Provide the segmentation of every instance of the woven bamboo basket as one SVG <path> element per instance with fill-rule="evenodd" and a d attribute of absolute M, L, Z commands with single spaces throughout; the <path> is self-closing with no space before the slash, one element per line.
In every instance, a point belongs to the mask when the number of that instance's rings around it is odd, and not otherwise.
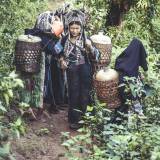
<path fill-rule="evenodd" d="M 112 44 L 102 44 L 94 43 L 98 50 L 100 51 L 101 55 L 99 61 L 97 62 L 93 59 L 91 59 L 93 72 L 97 72 L 105 67 L 106 67 L 110 64 L 111 60 Z"/>
<path fill-rule="evenodd" d="M 95 75 L 93 77 L 93 84 L 96 91 L 97 96 L 99 100 L 105 103 L 106 103 L 107 107 L 112 110 L 113 109 L 115 109 L 120 106 L 121 102 L 119 97 L 118 86 L 119 79 L 117 78 L 112 80 L 106 81 L 102 81 L 96 80 Z"/>
<path fill-rule="evenodd" d="M 104 34 L 100 32 L 96 35 L 94 35 L 90 37 L 93 42 L 95 46 L 99 51 L 100 53 L 100 57 L 98 62 L 93 59 L 91 59 L 93 71 L 95 72 L 98 71 L 103 68 L 108 66 L 111 61 L 111 58 L 112 46 L 110 37 L 103 35 Z"/>
<path fill-rule="evenodd" d="M 98 62 L 93 62 L 91 63 L 92 65 L 92 69 L 94 73 L 95 73 L 104 68 L 105 67 L 107 66 L 105 64 L 101 64 Z"/>
<path fill-rule="evenodd" d="M 94 43 L 94 45 L 95 45 L 98 50 L 99 48 L 99 50 L 101 54 L 98 64 L 103 65 L 104 65 L 106 68 L 107 64 L 108 66 L 111 61 L 111 56 L 112 48 L 112 44 L 104 44 Z M 93 62 L 95 61 L 93 60 L 92 60 Z"/>
<path fill-rule="evenodd" d="M 25 40 L 23 39 L 24 37 L 26 38 L 28 36 L 24 34 L 22 39 L 22 37 L 18 39 L 17 38 L 15 49 L 15 58 L 16 70 L 18 71 L 30 73 L 34 73 L 39 72 L 40 66 L 41 50 L 41 42 L 40 38 L 33 39 L 36 37 L 34 36 L 32 36 L 32 40 L 26 39 Z"/>

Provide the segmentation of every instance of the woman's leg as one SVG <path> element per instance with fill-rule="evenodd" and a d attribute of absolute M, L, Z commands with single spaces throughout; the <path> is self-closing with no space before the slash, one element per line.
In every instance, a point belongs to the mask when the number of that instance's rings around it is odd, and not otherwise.
<path fill-rule="evenodd" d="M 65 89 L 64 83 L 64 79 L 62 69 L 60 69 L 60 66 L 59 68 L 58 63 L 56 59 L 55 60 L 53 56 L 51 62 L 51 68 L 52 82 L 53 92 L 55 100 L 55 104 L 58 105 L 64 104 L 64 87 Z"/>
<path fill-rule="evenodd" d="M 91 85 L 92 81 L 91 70 L 91 66 L 88 64 L 83 64 L 81 65 L 80 66 L 80 75 L 79 73 L 80 77 L 80 104 L 82 112 L 85 113 L 86 111 L 87 104 L 88 106 L 90 103 L 90 97 Z"/>
<path fill-rule="evenodd" d="M 81 113 L 78 111 L 76 110 L 79 110 L 79 93 L 80 91 L 79 86 L 80 82 L 79 75 L 79 66 L 74 66 L 67 69 L 68 86 L 69 101 L 69 105 L 68 118 L 69 123 L 79 123 L 77 122 L 81 119 L 80 118 Z"/>

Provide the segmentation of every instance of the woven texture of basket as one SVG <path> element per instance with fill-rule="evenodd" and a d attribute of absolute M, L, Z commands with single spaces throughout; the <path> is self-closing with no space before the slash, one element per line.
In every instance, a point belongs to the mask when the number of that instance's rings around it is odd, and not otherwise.
<path fill-rule="evenodd" d="M 94 43 L 94 45 L 95 45 L 98 50 L 99 48 L 99 50 L 101 54 L 99 61 L 99 64 L 106 66 L 109 65 L 109 64 L 111 60 L 112 45 L 113 44 L 104 44 Z M 94 63 L 94 60 L 93 61 Z"/>
<path fill-rule="evenodd" d="M 98 34 L 93 35 L 90 37 L 95 46 L 100 52 L 100 57 L 98 62 L 91 58 L 92 66 L 94 72 L 99 70 L 103 68 L 103 67 L 107 67 L 111 61 L 111 57 L 112 47 L 111 38 L 103 34 L 103 32 L 99 32 Z"/>
<path fill-rule="evenodd" d="M 91 63 L 92 65 L 92 69 L 94 73 L 97 72 L 102 69 L 106 67 L 108 65 L 104 64 L 100 64 L 99 62 L 93 62 Z"/>
<path fill-rule="evenodd" d="M 96 72 L 100 70 L 105 67 L 106 67 L 110 64 L 111 60 L 112 44 L 102 44 L 94 43 L 95 45 L 99 50 L 101 54 L 99 61 L 97 62 L 91 59 L 93 72 Z"/>
<path fill-rule="evenodd" d="M 93 76 L 93 84 L 97 94 L 98 99 L 103 102 L 106 103 L 107 107 L 110 109 L 115 109 L 120 106 L 121 102 L 119 98 L 118 87 L 118 80 L 119 82 L 118 78 L 113 80 L 107 81 L 99 81 L 95 79 L 95 76 Z"/>
<path fill-rule="evenodd" d="M 18 40 L 16 41 L 15 52 L 15 59 L 16 67 L 17 71 L 21 71 L 30 73 L 34 73 L 39 72 L 40 66 L 41 50 L 41 43 L 39 42 L 26 42 Z"/>

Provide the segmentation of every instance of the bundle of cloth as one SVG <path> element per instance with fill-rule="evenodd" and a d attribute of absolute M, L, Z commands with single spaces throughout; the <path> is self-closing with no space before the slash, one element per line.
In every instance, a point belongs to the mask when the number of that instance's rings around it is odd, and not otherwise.
<path fill-rule="evenodd" d="M 147 54 L 144 47 L 142 43 L 139 39 L 135 38 L 133 38 L 129 45 L 116 59 L 115 65 L 115 69 L 119 72 L 119 84 L 126 84 L 125 77 L 133 77 L 134 80 L 136 84 L 144 83 L 143 82 L 141 76 L 140 77 L 139 67 L 143 67 L 141 68 L 145 71 L 149 70 L 148 69 L 147 60 Z M 123 86 L 119 88 L 120 97 L 122 102 L 122 104 L 119 109 L 123 112 L 127 113 L 129 107 L 126 103 L 127 99 L 132 101 L 133 103 L 133 108 L 135 112 L 139 114 L 143 114 L 143 111 L 142 106 L 140 102 L 140 97 L 139 97 L 136 95 L 130 94 L 132 93 L 128 94 L 125 91 L 126 86 Z"/>

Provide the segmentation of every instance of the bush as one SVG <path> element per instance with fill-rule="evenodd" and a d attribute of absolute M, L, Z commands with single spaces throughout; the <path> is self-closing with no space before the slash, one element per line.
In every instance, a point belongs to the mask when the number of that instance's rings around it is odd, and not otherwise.
<path fill-rule="evenodd" d="M 112 39 L 113 48 L 112 53 L 112 62 L 110 66 L 114 66 L 115 59 L 129 44 L 133 37 L 136 37 L 140 39 L 144 45 L 147 51 L 148 55 L 148 62 L 149 68 L 148 72 L 145 76 L 144 82 L 150 86 L 148 90 L 147 95 L 143 100 L 143 104 L 145 109 L 145 113 L 146 117 L 140 117 L 136 114 L 124 115 L 120 113 L 120 117 L 127 117 L 119 124 L 115 124 L 111 123 L 112 114 L 105 109 L 98 102 L 94 107 L 94 111 L 95 115 L 87 113 L 83 120 L 84 126 L 80 131 L 80 135 L 73 137 L 67 136 L 64 138 L 68 139 L 62 144 L 68 149 L 67 156 L 69 159 L 84 160 L 100 160 L 98 159 L 104 160 L 108 159 L 109 160 L 151 160 L 149 159 L 156 160 L 160 159 L 160 133 L 159 121 L 160 119 L 160 83 L 159 70 L 155 63 L 160 60 L 159 51 L 159 44 L 158 40 L 159 34 L 159 13 L 160 3 L 156 0 L 151 1 L 145 0 L 139 1 L 135 0 L 132 5 L 133 5 L 128 13 L 124 15 L 122 25 L 118 27 L 108 27 L 104 30 Z M 97 4 L 102 0 L 97 1 L 90 4 L 91 10 L 97 10 Z M 92 15 L 91 23 L 95 24 L 96 20 L 97 16 L 94 16 L 98 13 L 94 11 L 91 15 Z M 104 24 L 104 19 L 101 18 L 98 23 L 100 25 L 97 29 L 103 28 Z M 94 29 L 91 28 L 92 34 L 95 34 Z M 107 5 L 102 7 L 104 10 L 108 7 Z M 91 2 L 88 0 L 84 3 Z M 96 29 L 97 25 L 95 25 Z"/>
<path fill-rule="evenodd" d="M 0 85 L 0 120 L 4 118 L 3 117 L 2 115 L 6 112 L 9 107 L 11 101 L 15 96 L 15 89 L 17 89 L 17 87 L 23 87 L 23 83 L 22 82 L 18 77 L 13 70 L 14 69 L 13 62 L 13 58 L 14 52 L 15 42 L 18 36 L 18 35 L 23 34 L 25 28 L 34 26 L 35 21 L 36 17 L 46 6 L 45 0 L 40 1 L 38 0 L 1 0 L 0 9 L 0 18 L 1 20 L 0 31 L 0 80 L 1 78 Z M 2 137 L 6 137 L 7 133 L 2 131 L 2 127 L 3 128 L 9 129 L 7 127 L 0 123 L 0 159 L 5 159 L 14 160 L 13 156 L 11 155 L 10 148 L 10 144 Z"/>

